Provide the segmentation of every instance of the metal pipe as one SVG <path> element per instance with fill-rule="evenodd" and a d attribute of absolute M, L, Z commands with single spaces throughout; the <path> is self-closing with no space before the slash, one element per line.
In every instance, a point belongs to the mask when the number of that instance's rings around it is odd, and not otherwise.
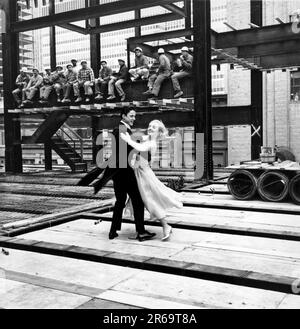
<path fill-rule="evenodd" d="M 300 205 L 300 173 L 297 174 L 297 175 L 290 180 L 289 187 L 289 194 L 293 201 L 295 203 Z"/>
<path fill-rule="evenodd" d="M 258 174 L 253 173 L 246 170 L 241 170 L 239 169 L 232 173 L 229 178 L 227 184 L 229 191 L 233 197 L 239 200 L 247 200 L 251 199 L 256 195 L 257 189 L 257 178 Z"/>
<path fill-rule="evenodd" d="M 259 194 L 263 200 L 273 202 L 283 201 L 287 197 L 289 189 L 289 177 L 285 174 L 281 172 L 271 171 L 267 171 L 262 174 L 259 178 L 257 182 L 257 189 Z"/>

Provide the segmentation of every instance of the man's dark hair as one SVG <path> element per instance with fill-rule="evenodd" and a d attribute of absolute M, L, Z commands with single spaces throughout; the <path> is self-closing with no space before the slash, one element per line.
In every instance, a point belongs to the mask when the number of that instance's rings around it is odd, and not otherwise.
<path fill-rule="evenodd" d="M 131 106 L 127 106 L 129 107 L 123 107 L 120 112 L 120 116 L 122 120 L 122 116 L 124 115 L 126 116 L 130 111 L 135 110 L 135 107 Z"/>

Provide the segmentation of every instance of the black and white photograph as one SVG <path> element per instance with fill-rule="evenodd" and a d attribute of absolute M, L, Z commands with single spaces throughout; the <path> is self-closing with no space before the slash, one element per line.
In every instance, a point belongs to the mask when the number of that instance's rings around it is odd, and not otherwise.
<path fill-rule="evenodd" d="M 79 318 L 85 325 L 80 328 L 106 327 L 169 326 L 204 328 L 202 314 L 208 310 L 267 310 L 300 309 L 300 0 L 0 0 L 0 319 L 9 310 L 93 310 L 93 315 Z M 211 313 L 211 322 L 218 317 Z M 10 313 L 11 320 L 19 318 Z"/>

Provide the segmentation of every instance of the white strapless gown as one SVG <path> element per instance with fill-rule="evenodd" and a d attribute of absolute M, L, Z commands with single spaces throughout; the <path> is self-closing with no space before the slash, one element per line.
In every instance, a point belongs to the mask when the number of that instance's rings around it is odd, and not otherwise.
<path fill-rule="evenodd" d="M 139 164 L 137 168 L 134 168 L 134 172 L 137 180 L 139 190 L 146 209 L 150 214 L 150 219 L 161 219 L 166 217 L 166 210 L 173 208 L 183 208 L 182 198 L 181 194 L 169 188 L 162 183 L 156 176 L 146 160 L 144 158 L 140 158 Z M 129 203 L 130 211 L 131 213 L 132 211 L 131 201 Z"/>

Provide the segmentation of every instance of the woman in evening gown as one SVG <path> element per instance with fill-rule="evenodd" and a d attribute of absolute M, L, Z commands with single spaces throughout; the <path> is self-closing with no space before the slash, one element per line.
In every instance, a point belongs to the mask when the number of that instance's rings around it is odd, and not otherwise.
<path fill-rule="evenodd" d="M 134 170 L 138 185 L 139 190 L 146 209 L 147 209 L 150 214 L 150 218 L 159 220 L 163 229 L 163 236 L 162 240 L 164 241 L 168 240 L 172 231 L 172 227 L 166 222 L 166 210 L 174 207 L 179 208 L 183 207 L 181 195 L 173 190 L 167 187 L 158 179 L 149 165 L 148 160 L 146 159 L 140 154 L 137 158 L 134 165 Z M 152 156 L 156 153 L 159 140 L 162 140 L 167 137 L 167 130 L 162 122 L 158 120 L 153 120 L 149 125 L 147 132 L 148 133 L 144 138 L 142 143 L 135 142 L 128 133 L 121 133 L 121 138 L 139 152 L 150 152 Z"/>

